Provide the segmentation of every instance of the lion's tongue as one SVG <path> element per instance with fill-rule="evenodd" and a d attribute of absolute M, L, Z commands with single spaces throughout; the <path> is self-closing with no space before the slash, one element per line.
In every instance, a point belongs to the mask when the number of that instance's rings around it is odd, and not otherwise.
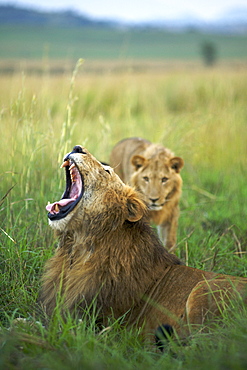
<path fill-rule="evenodd" d="M 62 199 L 57 202 L 55 202 L 46 206 L 46 210 L 52 214 L 56 214 L 59 213 L 60 209 L 61 208 L 73 202 L 78 198 L 80 189 L 75 181 L 72 185 L 72 187 L 70 193 L 70 198 L 64 199 Z"/>
<path fill-rule="evenodd" d="M 76 199 L 62 199 L 62 200 L 47 205 L 46 208 L 47 211 L 53 214 L 55 214 L 59 213 L 60 207 L 63 207 L 74 201 Z"/>

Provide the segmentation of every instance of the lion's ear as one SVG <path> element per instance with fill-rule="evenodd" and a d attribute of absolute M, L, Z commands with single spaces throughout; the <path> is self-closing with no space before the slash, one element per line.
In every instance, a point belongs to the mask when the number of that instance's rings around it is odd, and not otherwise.
<path fill-rule="evenodd" d="M 127 212 L 128 210 L 127 220 L 131 222 L 135 222 L 141 219 L 145 212 L 146 208 L 145 204 L 143 203 L 141 199 L 139 199 L 136 193 L 130 188 L 129 194 L 127 196 Z"/>
<path fill-rule="evenodd" d="M 134 155 L 131 160 L 132 165 L 135 167 L 135 171 L 136 170 L 143 166 L 146 160 L 143 156 L 138 155 Z"/>
<path fill-rule="evenodd" d="M 174 157 L 170 159 L 170 167 L 176 171 L 178 174 L 183 167 L 184 165 L 184 162 L 182 158 L 178 157 Z"/>

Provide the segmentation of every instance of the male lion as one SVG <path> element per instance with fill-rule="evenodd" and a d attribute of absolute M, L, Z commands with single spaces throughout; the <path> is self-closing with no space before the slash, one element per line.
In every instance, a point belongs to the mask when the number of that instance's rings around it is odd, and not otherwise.
<path fill-rule="evenodd" d="M 175 248 L 177 227 L 179 214 L 179 199 L 181 195 L 182 185 L 182 180 L 179 173 L 184 163 L 181 157 L 174 157 L 174 154 L 168 149 L 158 144 L 153 144 L 146 140 L 139 138 L 129 138 L 121 141 L 114 147 L 110 156 L 110 164 L 125 183 L 133 186 L 144 194 L 144 199 L 148 205 L 150 221 L 158 226 L 158 233 L 166 248 L 171 251 Z"/>
<path fill-rule="evenodd" d="M 67 185 L 62 199 L 47 206 L 50 227 L 55 229 L 59 240 L 59 244 L 54 256 L 47 262 L 42 280 L 41 302 L 48 316 L 52 315 L 57 303 L 60 299 L 62 313 L 69 312 L 79 317 L 94 302 L 99 324 L 106 325 L 110 316 L 118 319 L 124 315 L 125 325 L 135 325 L 143 328 L 143 333 L 154 338 L 156 329 L 163 325 L 171 332 L 176 331 L 181 336 L 187 335 L 187 328 L 203 323 L 205 318 L 221 313 L 225 302 L 229 304 L 229 299 L 246 294 L 247 278 L 241 278 L 204 271 L 182 265 L 179 259 L 164 248 L 160 240 L 153 231 L 146 218 L 146 206 L 138 192 L 122 182 L 116 173 L 108 166 L 103 165 L 98 161 L 84 148 L 78 145 L 73 148 L 72 152 L 66 155 L 62 167 L 65 168 Z"/>

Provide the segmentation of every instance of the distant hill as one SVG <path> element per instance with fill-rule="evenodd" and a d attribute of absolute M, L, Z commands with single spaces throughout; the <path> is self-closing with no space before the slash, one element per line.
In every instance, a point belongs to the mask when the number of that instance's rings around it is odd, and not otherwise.
<path fill-rule="evenodd" d="M 117 24 L 113 21 L 95 20 L 86 16 L 77 14 L 75 11 L 47 12 L 44 12 L 29 8 L 25 8 L 19 7 L 12 5 L 0 5 L 0 24 L 19 24 L 43 26 L 65 26 L 70 27 L 97 26 L 102 26 L 111 27 Z"/>
<path fill-rule="evenodd" d="M 0 25 L 9 24 L 18 24 L 38 26 L 46 26 L 81 27 L 112 27 L 137 28 L 141 29 L 146 28 L 167 30 L 171 32 L 184 31 L 197 31 L 207 33 L 220 33 L 247 34 L 247 7 L 231 9 L 226 13 L 221 15 L 216 19 L 208 21 L 187 15 L 176 19 L 157 19 L 144 22 L 123 22 L 112 20 L 97 20 L 88 16 L 79 14 L 75 11 L 66 10 L 68 11 L 45 12 L 37 10 L 33 8 L 25 8 L 12 5 L 0 5 Z"/>

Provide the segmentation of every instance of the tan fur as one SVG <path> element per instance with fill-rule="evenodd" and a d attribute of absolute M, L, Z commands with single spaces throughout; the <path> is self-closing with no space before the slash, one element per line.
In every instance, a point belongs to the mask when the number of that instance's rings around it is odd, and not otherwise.
<path fill-rule="evenodd" d="M 68 156 L 76 165 L 83 179 L 84 193 L 76 207 L 64 219 L 49 223 L 57 232 L 59 244 L 54 256 L 47 262 L 42 280 L 41 301 L 48 315 L 52 315 L 60 295 L 62 312 L 68 311 L 72 314 L 82 315 L 85 308 L 95 301 L 100 322 L 106 326 L 110 315 L 117 319 L 126 313 L 126 325 L 143 326 L 143 332 L 149 336 L 162 324 L 172 325 L 181 337 L 188 333 L 188 324 L 195 325 L 202 324 L 209 315 L 219 315 L 224 303 L 229 305 L 229 298 L 235 298 L 239 294 L 246 298 L 247 279 L 217 274 L 183 266 L 177 257 L 166 250 L 146 220 L 146 207 L 140 195 L 135 190 L 124 184 L 112 169 L 101 164 L 83 147 L 83 153 L 72 153 Z"/>
<path fill-rule="evenodd" d="M 179 200 L 181 195 L 182 185 L 182 180 L 179 173 L 183 165 L 183 160 L 179 157 L 174 157 L 174 154 L 168 149 L 158 144 L 153 144 L 146 140 L 139 138 L 129 138 L 121 141 L 114 147 L 110 156 L 110 164 L 125 183 L 134 187 L 143 193 L 145 202 L 147 203 L 149 210 L 148 212 L 151 223 L 158 225 L 159 236 L 168 250 L 174 250 L 176 243 L 176 237 L 179 214 Z"/>

